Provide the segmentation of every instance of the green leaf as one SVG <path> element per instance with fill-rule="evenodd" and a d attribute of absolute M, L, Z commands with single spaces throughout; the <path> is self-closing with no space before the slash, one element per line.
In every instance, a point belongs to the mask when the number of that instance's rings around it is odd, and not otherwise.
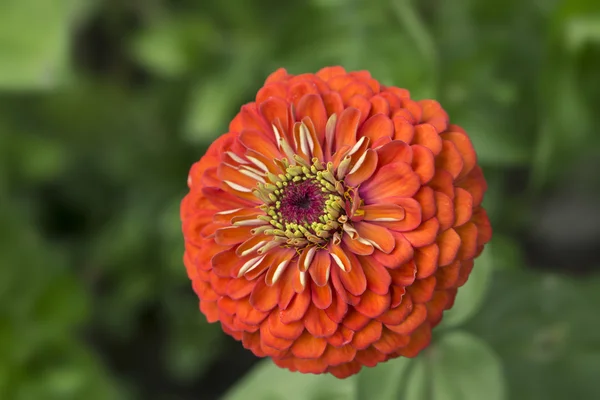
<path fill-rule="evenodd" d="M 427 362 L 431 369 L 430 379 L 431 391 L 431 400 L 503 400 L 505 396 L 505 383 L 501 363 L 498 357 L 488 345 L 480 339 L 468 333 L 457 331 L 444 335 L 425 356 L 432 358 Z"/>
<path fill-rule="evenodd" d="M 492 245 L 488 244 L 485 250 L 475 261 L 475 265 L 466 284 L 458 290 L 455 302 L 452 308 L 444 313 L 444 317 L 442 322 L 442 326 L 447 327 L 455 327 L 463 324 L 476 314 L 480 308 L 485 296 L 490 283 L 493 269 L 493 255 Z"/>
<path fill-rule="evenodd" d="M 398 398 L 398 394 L 407 381 L 406 377 L 408 368 L 412 365 L 413 359 L 401 357 L 379 364 L 372 368 L 363 368 L 357 376 L 357 400 L 369 400 L 373 399 L 382 400 L 394 400 Z"/>
<path fill-rule="evenodd" d="M 269 360 L 263 360 L 225 395 L 224 400 L 245 400 L 250 399 L 273 400 L 351 400 L 356 398 L 356 387 L 355 383 L 356 377 L 352 377 L 342 380 L 328 374 L 316 375 L 293 372 L 278 367 Z"/>

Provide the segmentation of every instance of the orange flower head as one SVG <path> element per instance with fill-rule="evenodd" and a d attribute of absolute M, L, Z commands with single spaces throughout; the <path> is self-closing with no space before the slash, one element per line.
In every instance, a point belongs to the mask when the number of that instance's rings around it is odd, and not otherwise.
<path fill-rule="evenodd" d="M 200 309 L 210 322 L 220 322 L 224 331 L 260 357 L 270 356 L 278 366 L 305 373 L 330 373 L 341 378 L 357 373 L 364 366 L 371 366 L 399 356 L 414 357 L 430 343 L 431 329 L 441 321 L 443 311 L 451 308 L 458 288 L 466 282 L 477 257 L 492 235 L 486 211 L 480 206 L 487 186 L 469 137 L 461 127 L 449 124 L 449 117 L 436 100 L 411 100 L 408 90 L 380 85 L 368 72 L 347 72 L 341 67 L 327 67 L 314 74 L 290 75 L 283 68 L 270 75 L 252 103 L 244 105 L 230 124 L 229 132 L 216 140 L 188 174 L 189 192 L 180 204 L 185 246 L 184 264 L 200 301 Z"/>

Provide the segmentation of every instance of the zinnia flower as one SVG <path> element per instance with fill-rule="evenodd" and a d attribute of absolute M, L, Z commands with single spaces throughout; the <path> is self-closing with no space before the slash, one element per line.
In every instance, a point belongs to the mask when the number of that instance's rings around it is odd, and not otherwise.
<path fill-rule="evenodd" d="M 368 72 L 347 72 L 341 67 L 327 67 L 314 74 L 290 75 L 283 68 L 270 75 L 252 103 L 244 105 L 230 124 L 229 132 L 216 140 L 188 174 L 189 191 L 181 205 L 185 248 L 184 263 L 200 302 L 200 309 L 210 322 L 220 322 L 223 330 L 260 357 L 270 356 L 278 366 L 305 373 L 330 373 L 342 379 L 362 369 L 399 356 L 414 357 L 430 343 L 431 329 L 441 321 L 443 311 L 451 308 L 458 288 L 466 282 L 477 257 L 492 234 L 486 211 L 481 206 L 486 184 L 469 137 L 461 127 L 449 124 L 449 117 L 436 100 L 412 101 L 407 90 L 380 85 Z"/>

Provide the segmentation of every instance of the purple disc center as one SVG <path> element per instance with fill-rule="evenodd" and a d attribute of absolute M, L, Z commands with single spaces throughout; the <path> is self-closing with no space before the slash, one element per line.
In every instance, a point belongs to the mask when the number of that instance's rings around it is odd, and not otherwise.
<path fill-rule="evenodd" d="M 285 188 L 281 201 L 280 212 L 282 217 L 285 222 L 296 223 L 311 223 L 319 221 L 319 217 L 323 214 L 323 210 L 325 203 L 325 199 L 320 186 L 311 180 L 304 180 L 304 181 L 292 183 Z"/>

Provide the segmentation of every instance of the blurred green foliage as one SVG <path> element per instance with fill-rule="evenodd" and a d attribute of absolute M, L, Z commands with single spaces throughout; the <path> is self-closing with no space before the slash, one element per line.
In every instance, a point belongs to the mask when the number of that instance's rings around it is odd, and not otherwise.
<path fill-rule="evenodd" d="M 482 399 L 533 399 L 600 398 L 600 371 L 598 254 L 600 183 L 598 177 L 600 78 L 600 6 L 596 0 L 456 1 L 426 0 L 314 0 L 288 3 L 272 0 L 131 0 L 1 0 L 0 5 L 0 377 L 0 399 L 167 399 L 218 398 L 235 382 L 225 398 L 288 399 Z M 188 168 L 226 127 L 241 104 L 248 102 L 270 72 L 281 66 L 296 74 L 336 64 L 369 71 L 382 82 L 410 89 L 414 98 L 435 97 L 472 137 L 490 187 L 485 201 L 495 232 L 492 245 L 477 262 L 475 272 L 437 332 L 430 350 L 415 360 L 394 360 L 344 381 L 289 373 L 264 361 L 239 381 L 249 364 L 241 361 L 217 326 L 207 324 L 199 312 L 183 266 L 179 214 Z"/>

